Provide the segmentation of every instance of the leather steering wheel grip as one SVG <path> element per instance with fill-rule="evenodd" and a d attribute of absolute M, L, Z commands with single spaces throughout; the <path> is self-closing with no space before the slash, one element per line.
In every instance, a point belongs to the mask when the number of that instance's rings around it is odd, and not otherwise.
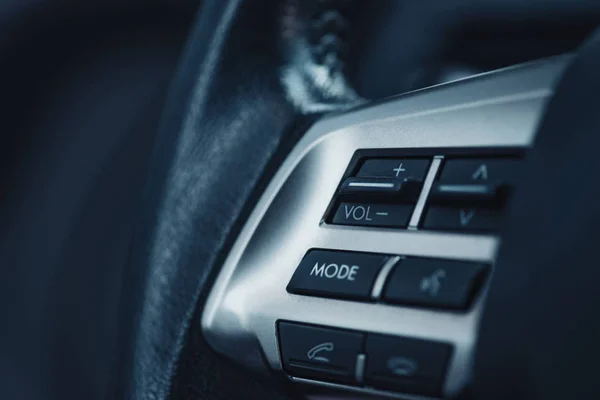
<path fill-rule="evenodd" d="M 582 47 L 560 81 L 540 126 L 534 146 L 529 152 L 513 202 L 490 289 L 481 328 L 475 367 L 474 399 L 590 399 L 597 396 L 600 325 L 598 321 L 600 270 L 598 266 L 598 239 L 600 235 L 600 209 L 598 205 L 600 160 L 598 156 L 600 123 L 600 29 Z"/>
<path fill-rule="evenodd" d="M 140 399 L 191 398 L 214 399 L 266 399 L 283 397 L 256 379 L 248 378 L 215 356 L 201 338 L 199 317 L 205 298 L 229 248 L 266 183 L 302 131 L 320 112 L 338 110 L 358 104 L 362 101 L 347 84 L 335 46 L 323 46 L 319 38 L 338 25 L 315 23 L 326 12 L 340 17 L 345 1 L 205 0 L 201 5 L 177 74 L 172 84 L 155 144 L 138 227 L 134 240 L 122 306 L 124 362 L 120 366 L 121 385 L 117 396 Z"/>

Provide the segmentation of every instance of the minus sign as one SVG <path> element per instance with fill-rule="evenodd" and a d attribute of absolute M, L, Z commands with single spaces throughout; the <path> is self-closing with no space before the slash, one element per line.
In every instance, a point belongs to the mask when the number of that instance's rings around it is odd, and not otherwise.
<path fill-rule="evenodd" d="M 376 215 L 383 216 L 387 216 L 388 214 L 388 212 L 377 212 Z"/>

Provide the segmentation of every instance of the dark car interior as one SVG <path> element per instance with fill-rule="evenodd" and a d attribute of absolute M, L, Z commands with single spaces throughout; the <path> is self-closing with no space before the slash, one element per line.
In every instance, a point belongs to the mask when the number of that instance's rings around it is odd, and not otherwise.
<path fill-rule="evenodd" d="M 600 156 L 600 0 L 157 0 L 5 0 L 0 3 L 0 84 L 2 103 L 0 165 L 0 399 L 200 399 L 221 400 L 346 399 L 585 400 L 598 398 L 600 307 L 598 247 L 600 220 L 597 178 Z"/>

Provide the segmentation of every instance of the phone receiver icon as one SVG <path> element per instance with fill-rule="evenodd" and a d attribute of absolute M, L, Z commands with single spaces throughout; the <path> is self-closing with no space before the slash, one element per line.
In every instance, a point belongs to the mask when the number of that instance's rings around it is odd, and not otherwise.
<path fill-rule="evenodd" d="M 319 344 L 310 349 L 307 353 L 307 357 L 311 360 L 329 363 L 330 361 L 329 359 L 319 354 L 325 352 L 332 352 L 334 349 L 334 344 L 331 342 L 325 342 L 320 344 Z"/>
<path fill-rule="evenodd" d="M 417 362 L 411 359 L 404 357 L 393 357 L 387 360 L 387 365 L 388 369 L 395 375 L 402 376 L 411 376 L 415 374 L 418 370 L 418 366 Z"/>

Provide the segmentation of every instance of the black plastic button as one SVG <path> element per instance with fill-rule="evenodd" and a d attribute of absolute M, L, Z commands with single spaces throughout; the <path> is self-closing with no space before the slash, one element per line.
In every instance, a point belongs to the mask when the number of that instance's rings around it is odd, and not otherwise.
<path fill-rule="evenodd" d="M 372 287 L 379 271 L 388 257 L 384 255 L 352 252 L 317 250 L 311 250 L 304 257 L 287 287 L 287 291 L 291 293 L 328 297 L 362 300 L 369 300 Z"/>
<path fill-rule="evenodd" d="M 369 159 L 364 162 L 357 175 L 359 177 L 379 177 L 401 179 L 407 179 L 424 180 L 426 174 L 430 163 L 430 159 Z"/>
<path fill-rule="evenodd" d="M 279 322 L 279 335 L 283 366 L 286 371 L 295 376 L 337 381 L 348 383 L 354 382 L 354 375 L 357 356 L 361 352 L 364 339 L 364 335 L 360 333 L 350 332 L 340 330 L 283 322 Z"/>
<path fill-rule="evenodd" d="M 369 334 L 366 341 L 366 352 L 367 360 L 365 372 L 365 382 L 373 387 L 393 390 L 401 392 L 434 396 L 440 396 L 448 362 L 452 352 L 452 348 L 450 344 L 408 338 Z"/>
<path fill-rule="evenodd" d="M 518 172 L 519 160 L 515 159 L 450 159 L 446 161 L 439 180 L 451 182 L 476 182 L 480 183 L 493 182 L 509 183 L 513 181 Z"/>
<path fill-rule="evenodd" d="M 341 203 L 333 217 L 333 224 L 369 226 L 392 227 L 406 227 L 412 214 L 413 206 L 409 205 L 370 204 L 356 203 Z"/>
<path fill-rule="evenodd" d="M 446 260 L 409 258 L 401 261 L 392 272 L 385 287 L 383 297 L 386 302 L 437 308 L 464 310 L 469 307 L 479 288 L 485 275 L 486 268 L 485 264 Z"/>
<path fill-rule="evenodd" d="M 431 229 L 461 231 L 496 231 L 500 229 L 503 219 L 503 215 L 502 210 L 493 208 L 485 208 L 468 206 L 464 207 L 441 207 L 431 206 L 426 214 L 423 226 L 426 229 Z"/>

